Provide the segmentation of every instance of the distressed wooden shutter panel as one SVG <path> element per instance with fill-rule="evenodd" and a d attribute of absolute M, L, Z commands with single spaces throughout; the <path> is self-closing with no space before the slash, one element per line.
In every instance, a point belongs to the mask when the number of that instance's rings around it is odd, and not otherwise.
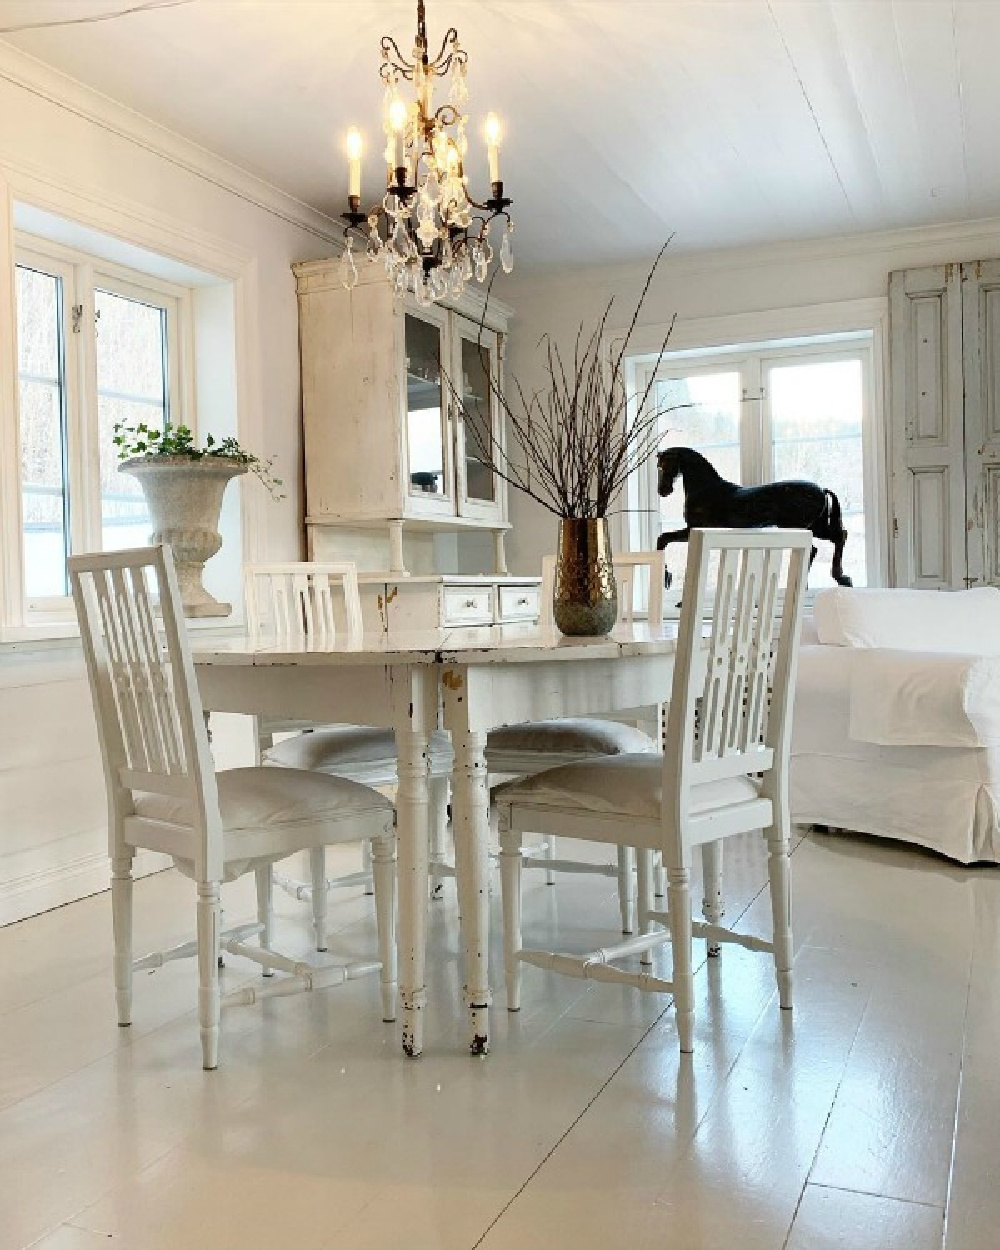
<path fill-rule="evenodd" d="M 890 312 L 890 398 L 892 457 L 892 507 L 894 519 L 894 584 L 924 588 L 962 587 L 966 577 L 966 487 L 963 361 L 962 290 L 960 266 L 951 264 L 890 273 L 889 278 Z"/>

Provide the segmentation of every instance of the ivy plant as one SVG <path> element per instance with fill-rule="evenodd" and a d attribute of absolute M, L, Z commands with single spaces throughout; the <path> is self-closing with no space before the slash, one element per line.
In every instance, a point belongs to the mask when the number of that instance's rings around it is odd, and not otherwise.
<path fill-rule="evenodd" d="M 162 430 L 144 423 L 134 424 L 119 422 L 114 425 L 113 442 L 117 449 L 119 460 L 124 461 L 138 457 L 181 456 L 193 460 L 199 460 L 210 457 L 235 461 L 246 466 L 249 472 L 255 476 L 276 501 L 285 498 L 282 480 L 273 473 L 273 457 L 263 460 L 243 448 L 235 438 L 230 436 L 218 440 L 211 434 L 206 435 L 204 446 L 198 446 L 190 428 L 185 425 L 169 426 Z"/>

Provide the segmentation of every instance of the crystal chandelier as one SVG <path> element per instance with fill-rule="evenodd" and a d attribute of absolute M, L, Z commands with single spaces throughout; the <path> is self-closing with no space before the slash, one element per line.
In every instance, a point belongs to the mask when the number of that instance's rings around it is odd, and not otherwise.
<path fill-rule="evenodd" d="M 384 127 L 387 188 L 381 200 L 366 212 L 361 211 L 361 136 L 355 128 L 348 133 L 349 190 L 342 266 L 344 285 L 351 289 L 358 280 L 354 242 L 361 242 L 370 261 L 383 261 L 397 295 L 411 291 L 420 305 L 460 294 L 470 279 L 484 282 L 495 254 L 490 235 L 500 231 L 499 258 L 505 273 L 513 269 L 512 222 L 499 170 L 500 124 L 495 114 L 488 115 L 485 128 L 492 196 L 479 203 L 470 196 L 465 166 L 468 147 L 465 116 L 467 57 L 454 26 L 447 31 L 435 59 L 429 59 L 424 0 L 417 0 L 417 31 L 412 61 L 406 60 L 392 36 L 383 36 L 380 75 L 385 85 Z M 435 108 L 434 92 L 437 79 L 448 81 L 448 100 Z M 403 100 L 403 83 L 412 83 L 412 101 Z"/>

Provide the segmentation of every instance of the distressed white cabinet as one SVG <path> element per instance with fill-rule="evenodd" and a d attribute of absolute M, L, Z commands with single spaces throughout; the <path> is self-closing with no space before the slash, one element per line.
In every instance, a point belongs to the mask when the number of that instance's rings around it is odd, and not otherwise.
<path fill-rule="evenodd" d="M 343 287 L 339 259 L 294 265 L 298 289 L 303 398 L 306 516 L 310 558 L 319 559 L 345 554 L 345 542 L 361 564 L 407 573 L 408 548 L 434 531 L 487 530 L 494 535 L 494 571 L 506 573 L 502 536 L 508 528 L 506 486 L 483 464 L 482 447 L 505 437 L 496 392 L 502 382 L 503 346 L 511 310 L 491 297 L 486 308 L 479 293 L 468 293 L 449 306 L 420 307 L 395 297 L 382 268 L 365 267 L 352 291 Z"/>
<path fill-rule="evenodd" d="M 992 260 L 930 267 L 890 273 L 890 437 L 891 443 L 894 583 L 925 588 L 950 588 L 981 584 L 1000 585 L 1000 347 L 1000 261 Z"/>

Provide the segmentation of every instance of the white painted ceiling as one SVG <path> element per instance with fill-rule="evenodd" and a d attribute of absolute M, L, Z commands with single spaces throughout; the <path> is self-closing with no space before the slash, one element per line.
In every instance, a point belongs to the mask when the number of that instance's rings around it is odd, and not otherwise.
<path fill-rule="evenodd" d="M 551 264 L 647 258 L 671 231 L 678 251 L 745 245 L 1000 215 L 1000 0 L 458 0 L 426 0 L 431 45 L 454 23 L 469 54 L 470 111 L 477 128 L 491 107 L 505 122 L 504 177 L 515 204 L 519 263 Z M 354 122 L 367 137 L 366 185 L 374 194 L 379 173 L 379 39 L 390 32 L 408 52 L 415 27 L 416 0 L 159 0 L 159 7 L 103 20 L 14 32 L 8 28 L 116 13 L 149 0 L 0 0 L 0 38 L 263 177 L 321 211 L 339 214 L 347 191 L 343 136 Z M 486 155 L 481 147 L 470 163 L 474 191 L 486 189 Z"/>

